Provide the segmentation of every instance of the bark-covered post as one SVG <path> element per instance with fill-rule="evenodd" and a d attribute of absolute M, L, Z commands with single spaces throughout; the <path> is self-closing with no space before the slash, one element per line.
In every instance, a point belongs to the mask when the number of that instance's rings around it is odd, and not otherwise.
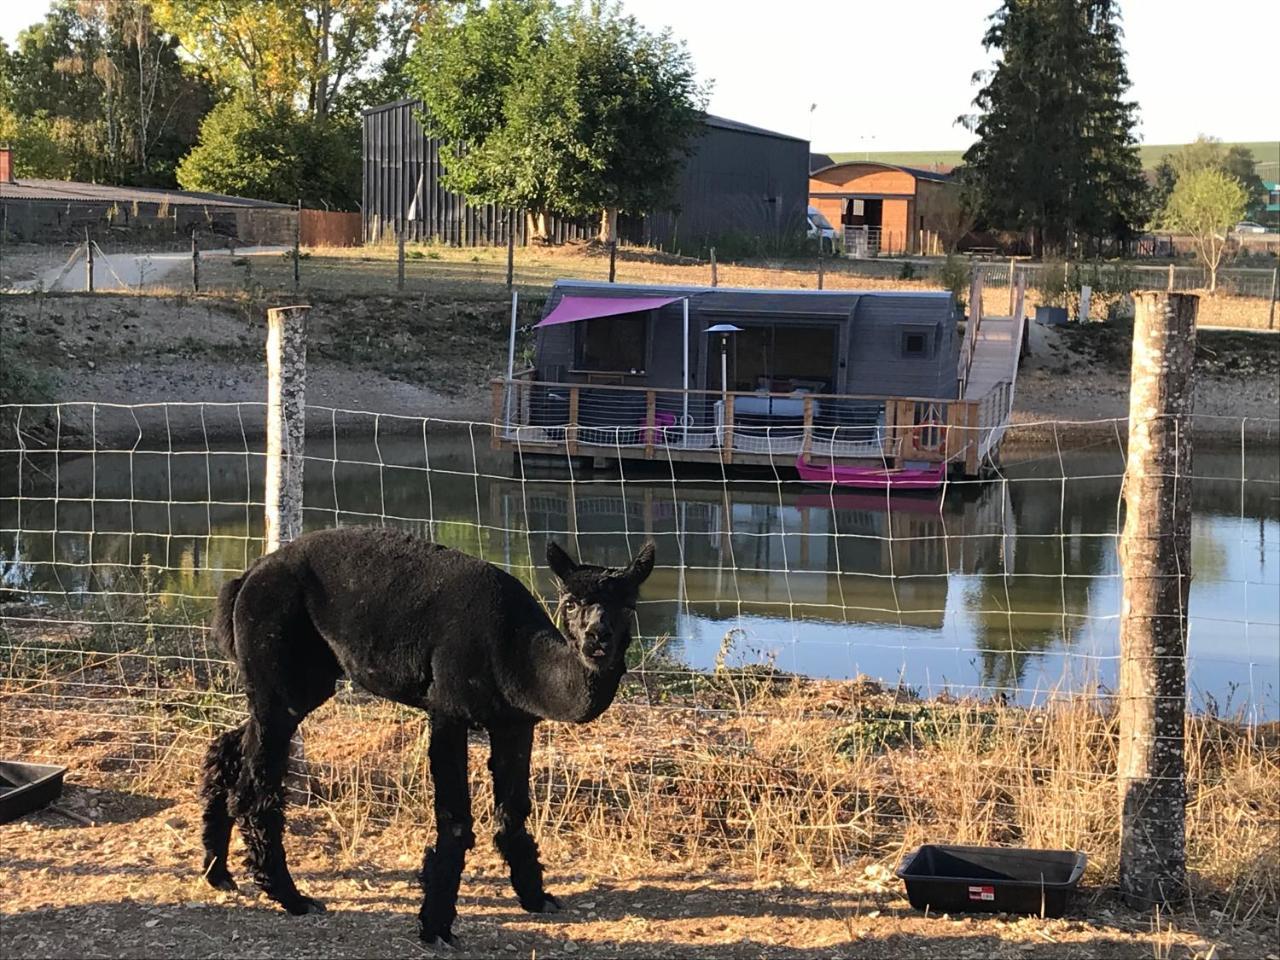
<path fill-rule="evenodd" d="M 718 287 L 717 263 L 716 252 L 714 245 L 710 249 L 711 287 Z"/>
<path fill-rule="evenodd" d="M 1119 875 L 1122 895 L 1132 906 L 1174 905 L 1186 895 L 1185 811 L 1186 797 L 1184 745 L 1187 607 L 1191 576 L 1191 510 L 1193 375 L 1198 297 L 1192 293 L 1136 292 L 1127 467 L 1124 485 L 1126 519 L 1120 544 L 1123 590 L 1120 630 L 1118 787 L 1122 821 Z"/>
<path fill-rule="evenodd" d="M 824 259 L 822 249 L 822 238 L 819 236 L 819 244 L 817 270 L 817 290 L 824 290 Z"/>
<path fill-rule="evenodd" d="M 85 231 L 86 267 L 86 291 L 91 293 L 94 292 L 94 267 L 95 261 L 94 250 L 94 246 L 90 239 L 88 228 L 86 226 Z"/>
<path fill-rule="evenodd" d="M 616 238 L 609 241 L 609 282 L 613 284 L 616 280 L 616 268 L 617 242 Z"/>
<path fill-rule="evenodd" d="M 267 345 L 268 377 L 268 409 L 265 493 L 265 553 L 271 552 L 300 535 L 303 528 L 303 481 L 305 422 L 306 321 L 310 305 L 269 308 Z M 302 735 L 298 730 L 291 739 L 286 788 L 308 796 L 309 792 Z"/>
<path fill-rule="evenodd" d="M 271 552 L 302 533 L 306 357 L 306 318 L 311 306 L 290 306 L 269 309 L 267 347 L 268 378 L 267 447 L 265 490 L 265 552 Z"/>

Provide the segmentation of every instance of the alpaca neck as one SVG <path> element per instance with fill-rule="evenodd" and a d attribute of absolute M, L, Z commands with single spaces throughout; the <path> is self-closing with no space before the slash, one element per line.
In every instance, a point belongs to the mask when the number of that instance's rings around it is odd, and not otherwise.
<path fill-rule="evenodd" d="M 529 657 L 525 669 L 516 672 L 518 679 L 516 694 L 522 708 L 542 718 L 567 722 L 586 723 L 600 715 L 611 703 L 625 669 L 625 656 L 620 647 L 610 660 L 602 663 L 598 668 L 588 667 L 574 651 L 570 643 L 556 630 L 542 630 L 533 636 L 528 647 Z"/>

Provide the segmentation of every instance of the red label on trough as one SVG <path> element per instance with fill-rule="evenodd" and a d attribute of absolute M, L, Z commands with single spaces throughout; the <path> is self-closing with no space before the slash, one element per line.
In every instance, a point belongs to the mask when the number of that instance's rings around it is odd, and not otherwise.
<path fill-rule="evenodd" d="M 994 886 L 968 886 L 968 896 L 969 900 L 987 901 L 995 901 Z"/>

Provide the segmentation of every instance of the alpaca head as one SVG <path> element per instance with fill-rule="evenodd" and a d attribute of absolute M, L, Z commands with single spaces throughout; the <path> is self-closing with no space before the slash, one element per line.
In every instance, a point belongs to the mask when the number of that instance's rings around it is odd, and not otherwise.
<path fill-rule="evenodd" d="M 631 638 L 631 619 L 638 597 L 639 588 L 652 572 L 655 556 L 654 543 L 646 543 L 627 567 L 611 568 L 577 563 L 558 545 L 551 541 L 547 549 L 547 564 L 560 582 L 559 608 L 563 616 L 563 631 L 586 666 L 593 670 L 621 664 Z"/>

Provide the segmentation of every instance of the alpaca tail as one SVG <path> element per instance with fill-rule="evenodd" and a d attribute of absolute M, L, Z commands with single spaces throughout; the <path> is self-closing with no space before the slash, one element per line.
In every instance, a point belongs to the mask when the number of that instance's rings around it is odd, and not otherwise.
<path fill-rule="evenodd" d="M 244 575 L 230 580 L 223 584 L 218 595 L 213 616 L 212 637 L 217 647 L 231 660 L 235 661 L 234 612 L 235 601 L 243 583 Z"/>

